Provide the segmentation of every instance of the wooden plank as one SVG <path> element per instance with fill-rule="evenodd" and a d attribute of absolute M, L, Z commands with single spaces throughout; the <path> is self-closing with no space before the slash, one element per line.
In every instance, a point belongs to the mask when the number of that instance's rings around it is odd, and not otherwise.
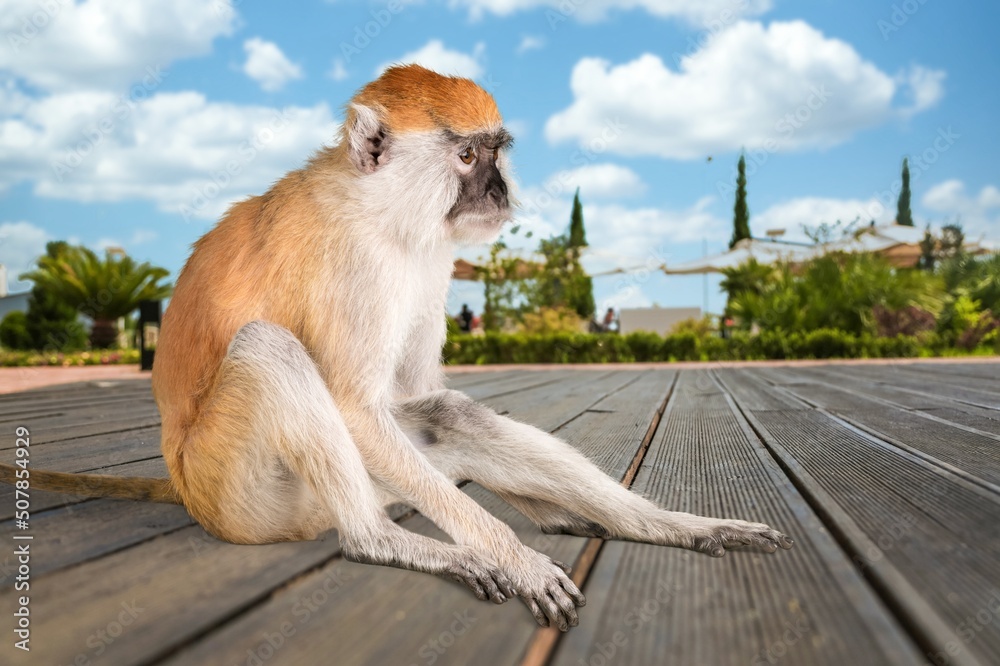
<path fill-rule="evenodd" d="M 115 664 L 143 663 L 167 652 L 186 640 L 207 631 L 222 621 L 260 603 L 280 585 L 331 559 L 340 551 L 334 534 L 321 542 L 264 546 L 236 546 L 215 541 L 205 535 L 201 528 L 192 525 L 143 542 L 133 547 L 33 579 L 33 610 L 41 620 L 35 630 L 51 638 L 38 657 L 43 663 L 70 662 L 80 653 L 93 656 L 85 642 L 101 622 L 114 621 L 114 609 L 133 598 L 144 609 L 123 639 L 108 646 L 104 658 Z M 531 407 L 541 414 L 549 407 L 538 395 Z M 419 575 L 448 588 L 449 584 Z M 383 573 L 388 569 L 360 567 Z M 78 613 L 78 608 L 88 608 L 87 614 Z M 0 598 L 11 594 L 5 589 Z"/>
<path fill-rule="evenodd" d="M 268 650 L 261 642 L 261 635 L 284 625 L 293 633 L 281 649 L 280 658 L 288 663 L 326 663 L 332 653 L 338 655 L 338 663 L 367 664 L 406 664 L 433 660 L 435 664 L 517 663 L 536 626 L 519 600 L 499 606 L 477 601 L 462 587 L 414 572 L 362 566 L 336 561 L 277 592 L 265 603 L 183 649 L 166 662 L 170 664 L 211 663 L 242 663 L 248 655 Z M 670 373 L 646 373 L 567 424 L 559 434 L 613 473 L 626 469 L 672 378 Z M 573 561 L 587 541 L 576 537 L 544 535 L 510 507 L 480 487 L 470 483 L 469 492 L 481 504 L 513 527 L 525 544 L 565 561 Z M 331 579 L 346 581 L 306 620 L 295 613 L 299 600 L 317 597 Z M 419 515 L 404 524 L 419 532 L 437 534 Z M 373 625 L 367 618 L 383 618 Z"/>
<path fill-rule="evenodd" d="M 553 370 L 544 372 L 530 371 L 521 371 L 514 375 L 500 380 L 495 383 L 483 383 L 465 387 L 460 390 L 476 400 L 482 400 L 558 384 L 571 380 L 574 373 L 567 370 Z"/>
<path fill-rule="evenodd" d="M 897 369 L 895 365 L 877 366 L 850 365 L 852 366 L 828 366 L 831 372 L 843 375 L 851 375 L 863 377 L 880 384 L 884 384 L 913 393 L 922 394 L 970 404 L 1000 411 L 1000 395 L 986 391 L 947 384 L 940 382 L 932 382 L 927 376 L 914 377 L 908 373 Z"/>
<path fill-rule="evenodd" d="M 740 401 L 754 409 L 765 410 L 784 410 L 805 409 L 804 405 L 794 400 L 790 400 L 785 394 L 774 390 L 757 369 L 740 368 L 742 369 L 718 369 L 719 376 L 724 378 L 729 392 L 738 397 Z"/>
<path fill-rule="evenodd" d="M 829 411 L 838 417 L 874 435 L 880 440 L 922 456 L 996 492 L 1000 492 L 1000 436 L 971 426 L 950 422 L 932 413 L 919 410 L 911 410 L 874 396 L 861 396 L 847 389 L 827 384 L 798 383 L 782 387 L 789 393 L 816 406 Z M 961 420 L 979 420 L 1000 426 L 1000 421 L 969 416 Z M 957 410 L 949 410 L 950 415 L 962 414 Z"/>
<path fill-rule="evenodd" d="M 32 512 L 32 576 L 37 577 L 66 567 L 120 550 L 158 535 L 193 524 L 192 520 L 182 506 L 104 499 L 71 504 L 48 511 L 36 509 Z M 0 539 L 5 543 L 14 543 L 12 535 L 25 533 L 16 528 L 12 519 L 0 523 Z"/>
<path fill-rule="evenodd" d="M 855 571 L 851 563 L 761 445 L 743 418 L 734 411 L 725 394 L 705 371 L 685 371 L 679 382 L 633 487 L 669 509 L 769 522 L 792 535 L 797 543 L 791 551 L 770 555 L 757 552 L 731 552 L 720 560 L 683 550 L 614 541 L 605 546 L 585 588 L 589 603 L 579 627 L 565 636 L 552 663 L 556 666 L 599 663 L 630 664 L 764 664 L 768 663 L 835 664 L 851 663 L 912 664 L 919 656 L 904 632 Z M 727 381 L 738 374 L 722 373 Z"/>
<path fill-rule="evenodd" d="M 1000 661 L 1000 631 L 996 624 L 969 629 L 968 619 L 987 609 L 995 608 L 1000 594 L 1000 505 L 995 494 L 816 411 L 763 411 L 743 410 L 752 426 L 855 561 L 926 652 L 931 663 L 978 664 Z"/>
<path fill-rule="evenodd" d="M 991 362 L 965 363 L 950 362 L 946 363 L 917 363 L 910 366 L 915 370 L 926 372 L 937 375 L 944 374 L 976 378 L 993 379 L 1000 377 L 1000 364 L 991 358 Z"/>

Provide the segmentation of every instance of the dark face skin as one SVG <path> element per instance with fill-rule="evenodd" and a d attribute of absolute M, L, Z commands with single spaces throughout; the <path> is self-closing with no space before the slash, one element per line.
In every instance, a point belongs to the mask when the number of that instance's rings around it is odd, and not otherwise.
<path fill-rule="evenodd" d="M 507 186 L 496 162 L 500 155 L 500 151 L 508 147 L 512 142 L 512 137 L 504 129 L 494 133 L 482 134 L 466 137 L 454 136 L 451 144 L 456 147 L 456 153 L 461 164 L 466 166 L 459 168 L 461 180 L 460 191 L 456 202 L 447 215 L 447 221 L 454 221 L 465 216 L 483 219 L 508 219 L 510 207 Z"/>

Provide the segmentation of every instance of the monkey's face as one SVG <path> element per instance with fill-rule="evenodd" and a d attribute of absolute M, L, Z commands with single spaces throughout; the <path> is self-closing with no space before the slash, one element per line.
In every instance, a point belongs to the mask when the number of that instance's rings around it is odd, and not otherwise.
<path fill-rule="evenodd" d="M 446 214 L 444 222 L 453 241 L 465 244 L 492 243 L 499 235 L 504 223 L 512 218 L 512 194 L 509 190 L 510 180 L 507 151 L 513 140 L 508 132 L 502 129 L 464 137 L 446 133 L 447 161 L 457 185 L 455 199 Z"/>

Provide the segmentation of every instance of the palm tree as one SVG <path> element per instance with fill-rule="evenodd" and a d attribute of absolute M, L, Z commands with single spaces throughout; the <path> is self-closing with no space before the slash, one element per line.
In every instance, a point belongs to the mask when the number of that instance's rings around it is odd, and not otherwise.
<path fill-rule="evenodd" d="M 102 259 L 92 251 L 82 246 L 70 246 L 56 256 L 45 255 L 39 259 L 37 268 L 19 276 L 23 280 L 30 279 L 37 285 L 93 320 L 90 338 L 92 348 L 112 347 L 118 336 L 118 319 L 127 315 L 136 309 L 141 301 L 167 298 L 172 290 L 172 284 L 160 282 L 170 274 L 168 270 L 145 263 L 139 264 L 129 256 L 106 251 Z"/>

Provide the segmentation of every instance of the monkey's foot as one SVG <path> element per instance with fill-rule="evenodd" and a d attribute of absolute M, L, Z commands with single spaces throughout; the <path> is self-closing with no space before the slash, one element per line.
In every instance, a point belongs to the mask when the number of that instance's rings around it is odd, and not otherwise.
<path fill-rule="evenodd" d="M 732 519 L 719 519 L 691 516 L 691 520 L 682 528 L 678 537 L 668 539 L 667 545 L 679 546 L 721 558 L 728 549 L 738 548 L 748 546 L 758 548 L 771 554 L 779 548 L 787 550 L 793 546 L 794 540 L 764 524 Z"/>
<path fill-rule="evenodd" d="M 579 622 L 576 607 L 586 605 L 586 598 L 568 576 L 570 567 L 526 547 L 519 557 L 519 561 L 505 568 L 519 596 L 540 626 L 556 626 L 562 631 L 567 631 L 570 626 L 577 626 Z"/>

